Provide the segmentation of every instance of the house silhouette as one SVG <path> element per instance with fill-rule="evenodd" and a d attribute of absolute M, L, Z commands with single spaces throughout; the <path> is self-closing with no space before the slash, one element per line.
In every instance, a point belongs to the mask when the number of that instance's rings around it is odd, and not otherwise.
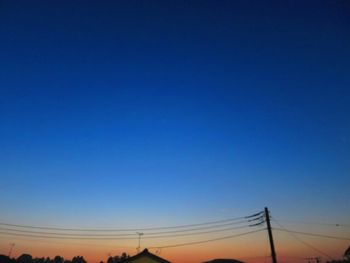
<path fill-rule="evenodd" d="M 149 252 L 148 249 L 144 249 L 142 252 L 134 256 L 128 258 L 121 262 L 124 263 L 171 263 L 171 262 L 160 257 L 156 255 Z"/>

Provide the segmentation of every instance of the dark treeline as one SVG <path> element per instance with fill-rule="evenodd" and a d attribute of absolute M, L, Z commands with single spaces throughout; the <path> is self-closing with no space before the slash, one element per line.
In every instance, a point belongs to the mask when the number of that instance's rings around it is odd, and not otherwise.
<path fill-rule="evenodd" d="M 72 260 L 64 259 L 64 258 L 60 256 L 56 256 L 52 259 L 48 257 L 34 258 L 31 255 L 27 254 L 23 254 L 17 258 L 11 258 L 5 255 L 0 255 L 0 263 L 87 263 L 87 261 L 81 256 L 76 256 L 71 259 Z M 119 263 L 130 257 L 127 253 L 123 253 L 119 256 L 109 256 L 107 263 Z M 99 262 L 103 263 L 103 261 Z"/>
<path fill-rule="evenodd" d="M 3 255 L 0 255 L 0 263 L 87 263 L 87 261 L 81 256 L 76 256 L 74 257 L 70 260 L 64 259 L 64 258 L 60 256 L 56 256 L 52 259 L 48 257 L 47 258 L 41 257 L 43 258 L 33 258 L 31 255 L 27 254 L 23 254 L 17 258 L 11 258 L 7 256 Z"/>

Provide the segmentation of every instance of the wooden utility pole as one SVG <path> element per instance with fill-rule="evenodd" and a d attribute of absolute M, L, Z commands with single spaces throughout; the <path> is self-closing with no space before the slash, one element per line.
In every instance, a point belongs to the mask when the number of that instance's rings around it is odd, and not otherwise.
<path fill-rule="evenodd" d="M 271 251 L 272 263 L 277 263 L 277 259 L 275 250 L 273 238 L 271 226 L 270 219 L 269 211 L 267 207 L 266 206 L 264 210 L 266 222 L 267 224 L 267 228 L 269 237 L 270 247 Z"/>

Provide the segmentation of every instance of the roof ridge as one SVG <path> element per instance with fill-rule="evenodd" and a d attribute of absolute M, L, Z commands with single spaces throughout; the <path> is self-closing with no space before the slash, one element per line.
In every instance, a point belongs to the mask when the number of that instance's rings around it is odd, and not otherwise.
<path fill-rule="evenodd" d="M 171 263 L 171 262 L 160 257 L 150 252 L 149 251 L 146 247 L 143 251 L 133 256 L 128 258 L 123 261 L 122 262 L 122 263 L 126 263 L 131 262 L 143 256 L 147 256 L 161 263 Z"/>

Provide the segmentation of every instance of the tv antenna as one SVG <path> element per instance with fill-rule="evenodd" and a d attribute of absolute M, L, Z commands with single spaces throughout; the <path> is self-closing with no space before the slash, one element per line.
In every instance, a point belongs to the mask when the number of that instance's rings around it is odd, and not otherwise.
<path fill-rule="evenodd" d="M 145 234 L 141 232 L 136 232 L 136 233 L 138 236 L 138 242 L 137 253 L 140 253 L 141 243 L 141 236 L 142 236 Z"/>
<path fill-rule="evenodd" d="M 13 248 L 15 245 L 15 243 L 10 243 L 9 246 L 10 244 L 10 249 L 8 255 L 9 259 L 12 253 Z"/>

